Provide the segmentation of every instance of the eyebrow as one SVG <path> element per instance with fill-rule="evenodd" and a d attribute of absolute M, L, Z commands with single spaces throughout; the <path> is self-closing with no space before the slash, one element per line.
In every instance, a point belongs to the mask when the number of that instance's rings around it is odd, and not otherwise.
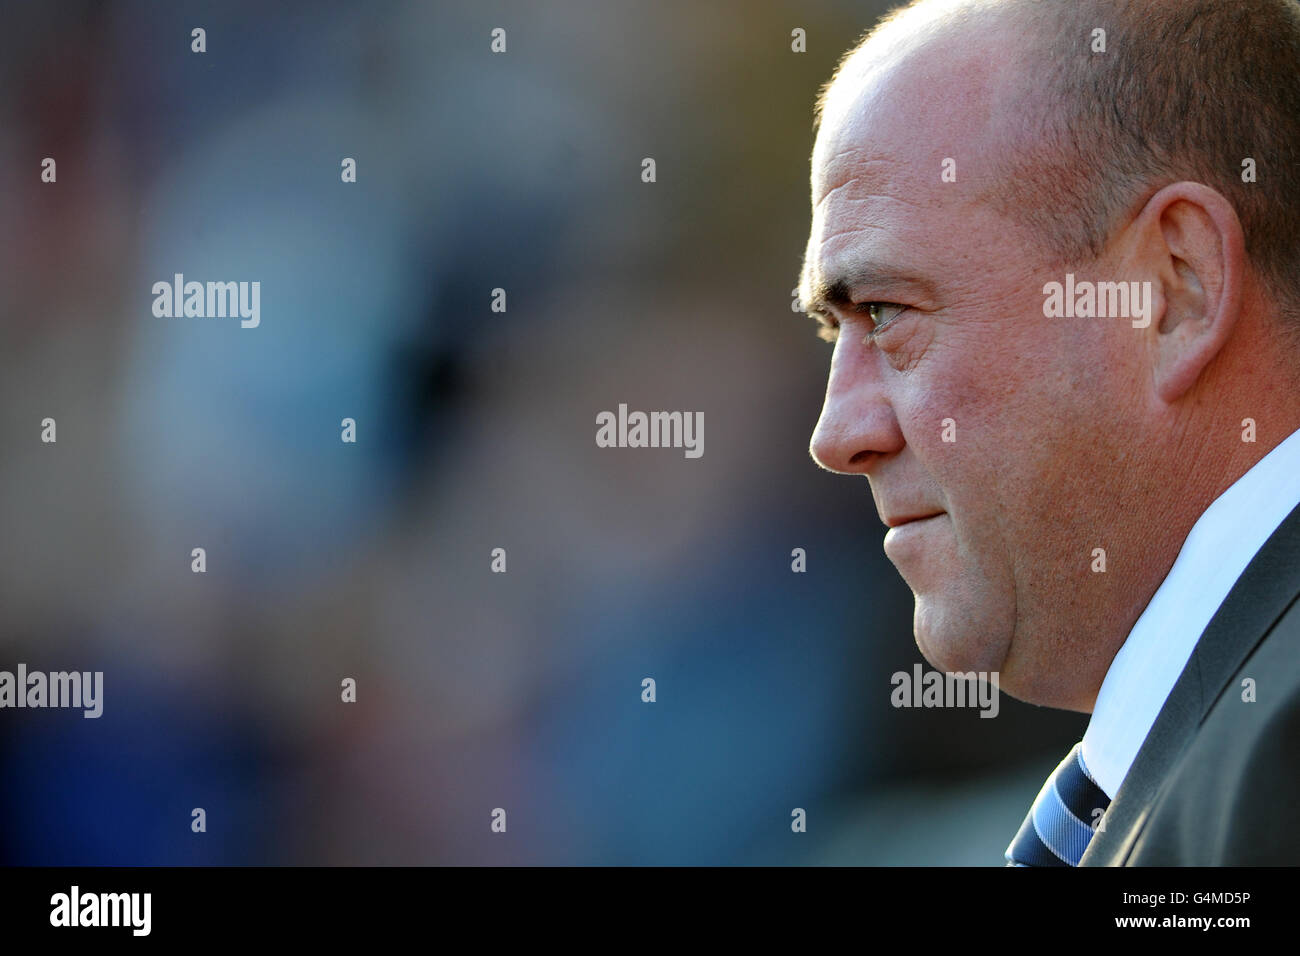
<path fill-rule="evenodd" d="M 850 268 L 836 272 L 829 277 L 820 277 L 810 281 L 812 296 L 810 300 L 805 300 L 801 294 L 801 305 L 808 314 L 824 314 L 830 307 L 845 309 L 853 303 L 853 290 L 865 287 L 871 288 L 909 286 L 927 294 L 933 294 L 933 285 L 927 280 L 904 272 L 896 268 L 871 260 L 859 260 Z"/>

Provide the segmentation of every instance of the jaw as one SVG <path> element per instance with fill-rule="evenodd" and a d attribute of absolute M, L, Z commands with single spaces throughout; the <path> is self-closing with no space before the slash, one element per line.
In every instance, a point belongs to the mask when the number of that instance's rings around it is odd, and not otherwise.
<path fill-rule="evenodd" d="M 948 600 L 932 595 L 915 595 L 914 634 L 919 650 L 931 665 L 946 672 L 965 672 L 998 673 L 1000 682 L 1008 649 L 1010 624 L 988 620 L 965 602 Z"/>

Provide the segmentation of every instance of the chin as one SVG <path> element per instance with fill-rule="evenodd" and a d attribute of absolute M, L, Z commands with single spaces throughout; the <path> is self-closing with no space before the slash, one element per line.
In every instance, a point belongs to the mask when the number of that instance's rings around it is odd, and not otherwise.
<path fill-rule="evenodd" d="M 938 603 L 917 596 L 914 614 L 914 634 L 918 648 L 925 659 L 936 669 L 945 672 L 1001 672 L 1008 641 L 1000 641 L 995 630 L 978 624 L 978 618 L 967 610 L 958 611 L 950 610 Z"/>

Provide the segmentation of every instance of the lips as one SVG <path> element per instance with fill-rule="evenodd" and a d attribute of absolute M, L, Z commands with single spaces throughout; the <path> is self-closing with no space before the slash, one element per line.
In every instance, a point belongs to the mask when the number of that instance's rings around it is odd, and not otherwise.
<path fill-rule="evenodd" d="M 915 521 L 923 520 L 943 514 L 946 512 L 940 511 L 934 512 L 919 512 L 885 517 L 884 521 L 889 528 L 896 528 Z"/>

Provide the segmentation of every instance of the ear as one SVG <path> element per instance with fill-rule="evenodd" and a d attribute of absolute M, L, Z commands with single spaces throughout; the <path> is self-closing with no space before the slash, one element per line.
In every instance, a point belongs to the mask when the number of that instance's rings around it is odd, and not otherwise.
<path fill-rule="evenodd" d="M 1220 193 L 1200 183 L 1178 182 L 1162 189 L 1149 200 L 1135 221 L 1144 271 L 1157 277 L 1152 298 L 1152 322 L 1146 327 L 1153 384 L 1161 400 L 1172 405 L 1187 393 L 1230 338 L 1240 314 L 1247 264 L 1243 233 L 1234 208 Z"/>

